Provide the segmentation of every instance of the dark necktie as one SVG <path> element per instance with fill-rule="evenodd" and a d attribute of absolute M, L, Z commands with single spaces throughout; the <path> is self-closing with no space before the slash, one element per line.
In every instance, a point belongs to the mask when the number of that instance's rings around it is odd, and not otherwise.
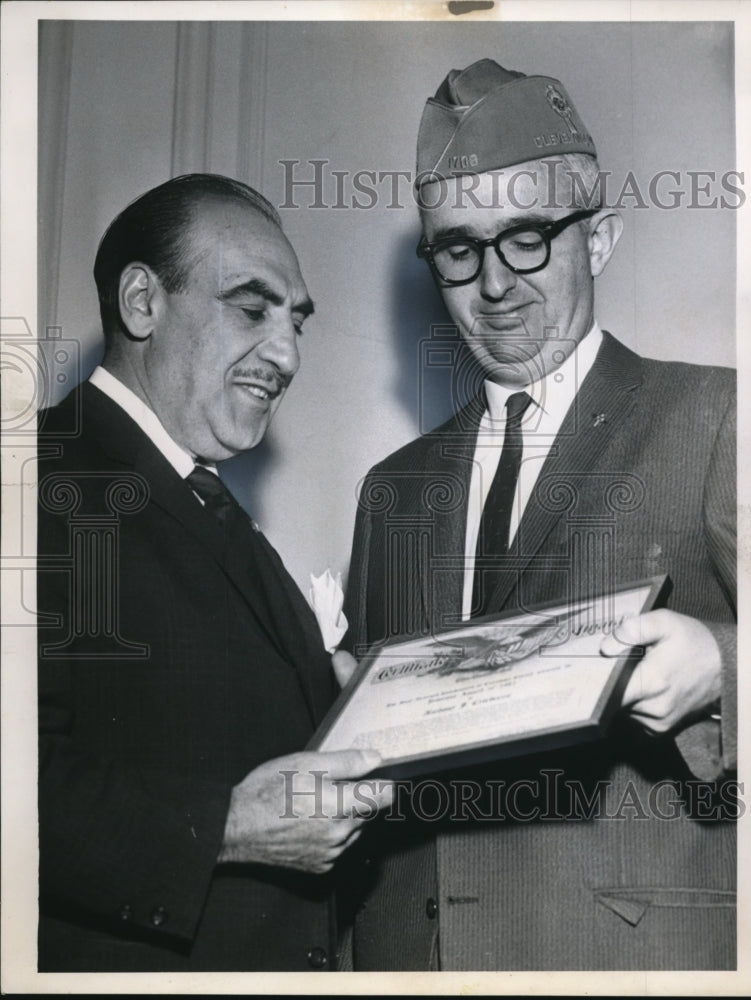
<path fill-rule="evenodd" d="M 522 457 L 523 440 L 521 426 L 523 415 L 532 399 L 525 391 L 511 394 L 506 403 L 507 417 L 503 447 L 498 465 L 483 510 L 478 533 L 473 588 L 472 617 L 490 613 L 489 602 L 501 572 L 497 557 L 507 555 L 512 511 Z M 483 568 L 481 564 L 483 557 L 493 559 L 492 565 Z"/>
<path fill-rule="evenodd" d="M 231 514 L 236 514 L 240 507 L 219 477 L 203 466 L 197 465 L 185 479 L 196 494 L 200 497 L 208 511 L 223 525 L 227 525 Z"/>

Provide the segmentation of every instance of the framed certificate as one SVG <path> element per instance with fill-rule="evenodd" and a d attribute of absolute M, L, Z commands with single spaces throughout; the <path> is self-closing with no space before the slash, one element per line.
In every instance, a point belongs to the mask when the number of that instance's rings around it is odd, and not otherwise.
<path fill-rule="evenodd" d="M 632 648 L 616 659 L 600 655 L 600 642 L 626 618 L 651 609 L 668 594 L 669 578 L 660 576 L 616 588 L 613 592 L 566 604 L 542 605 L 521 613 L 475 619 L 458 629 L 421 637 L 401 637 L 369 650 L 307 747 L 323 751 L 357 748 L 378 750 L 385 759 L 378 772 L 397 777 L 506 756 L 516 756 L 602 737 L 620 703 L 630 672 L 644 650 Z"/>

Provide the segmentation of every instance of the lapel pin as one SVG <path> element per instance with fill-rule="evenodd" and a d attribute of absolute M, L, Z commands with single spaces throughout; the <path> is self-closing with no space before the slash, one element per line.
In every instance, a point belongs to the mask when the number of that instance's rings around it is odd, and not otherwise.
<path fill-rule="evenodd" d="M 603 412 L 598 414 L 592 414 L 593 418 L 593 426 L 597 427 L 607 422 L 606 416 Z"/>

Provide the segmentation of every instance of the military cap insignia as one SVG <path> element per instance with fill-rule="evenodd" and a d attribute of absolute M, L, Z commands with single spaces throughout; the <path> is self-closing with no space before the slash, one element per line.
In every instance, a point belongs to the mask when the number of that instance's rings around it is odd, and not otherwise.
<path fill-rule="evenodd" d="M 570 130 L 572 137 L 578 137 L 580 133 L 573 120 L 573 110 L 565 98 L 556 87 L 551 84 L 546 87 L 545 96 L 550 106 L 558 115 L 564 119 Z"/>

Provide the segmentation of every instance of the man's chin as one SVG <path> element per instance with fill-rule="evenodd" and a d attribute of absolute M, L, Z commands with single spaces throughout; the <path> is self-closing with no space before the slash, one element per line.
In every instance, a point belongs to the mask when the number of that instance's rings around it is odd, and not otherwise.
<path fill-rule="evenodd" d="M 253 450 L 261 443 L 266 433 L 268 426 L 267 422 L 261 427 L 256 426 L 251 430 L 246 427 L 216 435 L 213 441 L 206 445 L 205 450 L 199 453 L 203 460 L 215 463 L 225 461 L 238 455 Z"/>
<path fill-rule="evenodd" d="M 488 352 L 478 359 L 482 366 L 488 379 L 503 384 L 524 386 L 539 380 L 543 375 L 542 360 L 535 346 L 528 343 L 523 346 L 511 349 L 505 346 L 503 351 Z"/>
<path fill-rule="evenodd" d="M 265 425 L 263 428 L 259 428 L 251 434 L 246 434 L 238 437 L 230 442 L 229 445 L 232 449 L 232 454 L 235 455 L 255 449 L 263 440 L 269 425 Z"/>

